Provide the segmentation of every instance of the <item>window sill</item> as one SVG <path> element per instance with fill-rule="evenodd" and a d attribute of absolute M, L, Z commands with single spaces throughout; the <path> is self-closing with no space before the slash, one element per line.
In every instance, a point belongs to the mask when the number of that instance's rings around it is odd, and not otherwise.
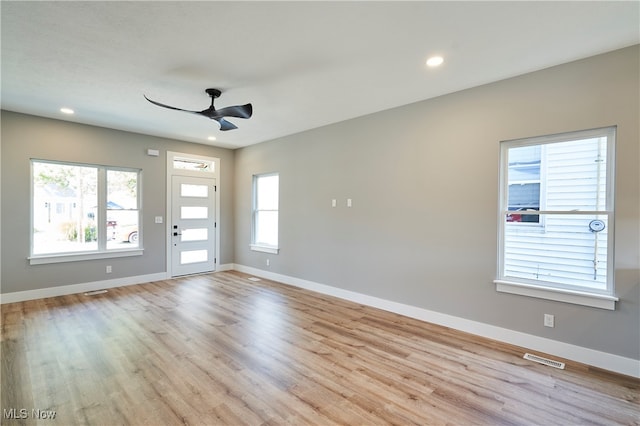
<path fill-rule="evenodd" d="M 615 303 L 620 299 L 613 296 L 595 294 L 586 292 L 557 289 L 509 281 L 499 280 L 494 280 L 496 287 L 496 291 L 550 300 L 581 305 L 610 310 L 615 310 Z"/>
<path fill-rule="evenodd" d="M 256 251 L 268 253 L 273 254 L 277 254 L 279 253 L 279 249 L 278 247 L 266 246 L 252 244 L 251 243 L 250 248 L 252 251 Z"/>
<path fill-rule="evenodd" d="M 47 255 L 36 255 L 28 258 L 30 265 L 48 264 L 90 260 L 135 256 L 139 256 L 143 254 L 143 249 L 132 249 L 128 250 L 124 250 L 101 252 L 71 254 Z"/>

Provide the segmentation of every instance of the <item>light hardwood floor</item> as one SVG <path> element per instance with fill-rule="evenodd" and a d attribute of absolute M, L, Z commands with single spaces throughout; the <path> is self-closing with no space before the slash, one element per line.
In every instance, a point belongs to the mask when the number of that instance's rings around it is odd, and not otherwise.
<path fill-rule="evenodd" d="M 91 425 L 139 424 L 276 425 L 484 424 L 489 425 L 516 424 L 557 425 L 582 424 L 640 424 L 640 380 L 569 363 L 566 370 L 558 370 L 521 359 L 525 350 L 409 318 L 265 280 L 252 283 L 244 273 L 222 272 L 108 290 L 107 294 L 95 296 L 74 295 L 2 305 L 2 424 Z M 34 419 L 48 415 L 55 410 L 55 419 Z"/>

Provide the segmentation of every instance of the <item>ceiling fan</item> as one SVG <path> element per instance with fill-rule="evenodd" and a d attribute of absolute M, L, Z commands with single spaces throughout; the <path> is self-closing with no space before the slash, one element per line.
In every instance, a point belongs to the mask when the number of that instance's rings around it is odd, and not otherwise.
<path fill-rule="evenodd" d="M 170 109 L 187 112 L 200 115 L 216 121 L 220 124 L 220 130 L 225 131 L 235 129 L 238 127 L 224 118 L 225 117 L 233 117 L 247 119 L 252 116 L 252 105 L 250 104 L 240 105 L 227 107 L 217 110 L 215 109 L 214 104 L 215 99 L 221 95 L 221 90 L 210 88 L 204 91 L 211 97 L 211 106 L 205 110 L 199 111 L 195 111 L 187 110 L 167 105 L 154 101 L 143 95 L 147 101 L 158 106 Z"/>

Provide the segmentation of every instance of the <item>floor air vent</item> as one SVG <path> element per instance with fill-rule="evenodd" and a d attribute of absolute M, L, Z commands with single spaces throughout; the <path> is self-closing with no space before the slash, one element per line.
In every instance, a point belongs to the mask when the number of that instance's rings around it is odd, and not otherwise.
<path fill-rule="evenodd" d="M 553 360 L 538 356 L 527 353 L 526 353 L 523 358 L 532 361 L 545 365 L 560 369 L 564 369 L 565 368 L 565 364 L 564 363 Z"/>
<path fill-rule="evenodd" d="M 86 296 L 92 296 L 107 293 L 108 291 L 109 290 L 98 290 L 86 292 L 83 294 Z"/>

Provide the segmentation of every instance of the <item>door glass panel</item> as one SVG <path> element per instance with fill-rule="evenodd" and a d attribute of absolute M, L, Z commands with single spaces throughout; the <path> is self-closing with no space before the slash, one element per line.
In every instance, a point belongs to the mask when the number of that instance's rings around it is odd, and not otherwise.
<path fill-rule="evenodd" d="M 180 263 L 184 265 L 185 264 L 195 263 L 200 262 L 206 262 L 208 259 L 208 250 L 204 249 L 202 250 L 182 251 L 180 254 Z"/>
<path fill-rule="evenodd" d="M 180 209 L 181 219 L 208 219 L 208 207 L 192 206 L 181 206 Z"/>
<path fill-rule="evenodd" d="M 208 197 L 208 186 L 206 185 L 184 184 L 181 184 L 181 197 L 193 197 L 204 198 Z"/>
<path fill-rule="evenodd" d="M 181 241 L 206 241 L 208 238 L 208 228 L 197 228 L 193 229 L 182 229 Z"/>

